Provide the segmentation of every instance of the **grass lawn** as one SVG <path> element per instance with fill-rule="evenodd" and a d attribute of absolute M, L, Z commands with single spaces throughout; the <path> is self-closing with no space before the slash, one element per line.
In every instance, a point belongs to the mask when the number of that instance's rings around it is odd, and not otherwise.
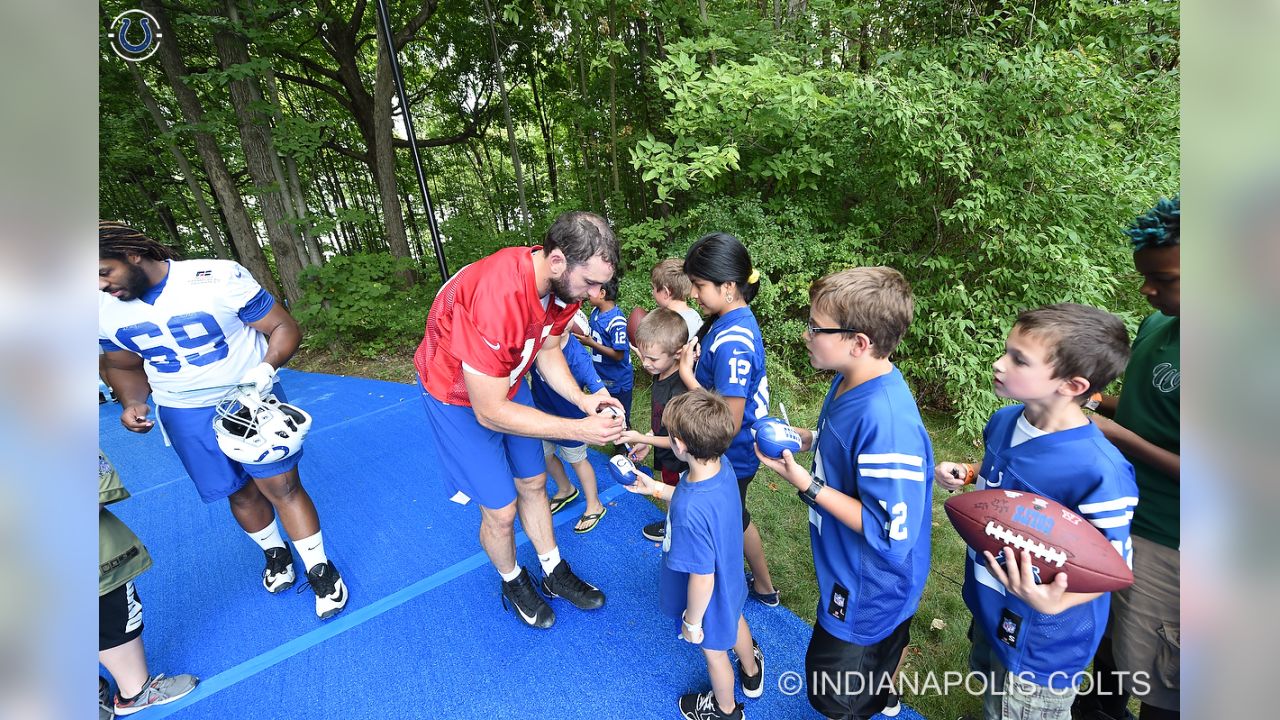
<path fill-rule="evenodd" d="M 917 674 L 920 684 L 931 671 L 941 684 L 944 671 L 967 672 L 969 614 L 961 597 L 965 546 L 946 520 L 942 505 L 949 493 L 935 488 L 933 509 L 932 562 L 930 577 L 911 629 L 912 638 L 903 672 Z M 812 625 L 819 595 L 810 550 L 807 509 L 786 482 L 764 467 L 751 486 L 748 504 L 762 536 L 775 586 L 781 590 L 782 603 Z M 316 352 L 303 352 L 290 365 L 301 370 L 368 377 L 412 384 L 415 377 L 410 354 L 370 359 L 337 356 Z M 820 379 L 806 385 L 779 380 L 771 390 L 775 415 L 778 402 L 784 402 L 793 425 L 814 427 L 828 380 Z M 943 696 L 934 689 L 915 696 L 907 682 L 904 700 L 926 717 L 950 720 L 966 714 L 980 716 L 980 701 L 959 690 Z M 924 412 L 924 420 L 934 442 L 936 460 L 975 461 L 980 459 L 981 449 L 957 436 L 955 421 L 945 413 Z M 638 374 L 633 404 L 632 427 L 649 429 L 648 379 Z M 807 453 L 799 460 L 807 466 L 812 457 Z"/>

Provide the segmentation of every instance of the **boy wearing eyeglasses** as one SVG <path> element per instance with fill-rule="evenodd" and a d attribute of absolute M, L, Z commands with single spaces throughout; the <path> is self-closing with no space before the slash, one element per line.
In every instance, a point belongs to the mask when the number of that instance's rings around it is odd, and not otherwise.
<path fill-rule="evenodd" d="M 908 385 L 890 358 L 913 318 L 914 303 L 910 286 L 899 271 L 886 267 L 864 267 L 840 271 L 819 279 L 810 287 L 811 309 L 804 340 L 815 369 L 835 371 L 815 430 L 797 428 L 805 450 L 815 451 L 811 473 L 798 465 L 789 450 L 778 461 L 756 451 L 761 461 L 793 485 L 809 508 L 811 543 L 820 594 L 814 631 L 805 657 L 806 689 L 811 706 L 828 718 L 869 718 L 879 712 L 892 717 L 901 709 L 892 678 L 910 638 L 909 625 L 918 607 L 929 570 L 933 457 L 931 443 Z"/>

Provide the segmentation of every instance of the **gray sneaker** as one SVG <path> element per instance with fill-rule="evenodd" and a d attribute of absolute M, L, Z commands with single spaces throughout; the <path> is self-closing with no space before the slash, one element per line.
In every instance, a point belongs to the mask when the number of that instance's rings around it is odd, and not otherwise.
<path fill-rule="evenodd" d="M 99 691 L 100 720 L 111 720 L 115 715 L 114 708 L 111 699 L 110 687 L 105 678 L 100 676 Z"/>
<path fill-rule="evenodd" d="M 150 678 L 138 696 L 127 701 L 121 698 L 117 692 L 114 702 L 114 709 L 117 716 L 133 714 L 148 707 L 170 703 L 184 697 L 195 689 L 199 681 L 195 676 L 187 674 L 170 677 L 158 673 Z"/>

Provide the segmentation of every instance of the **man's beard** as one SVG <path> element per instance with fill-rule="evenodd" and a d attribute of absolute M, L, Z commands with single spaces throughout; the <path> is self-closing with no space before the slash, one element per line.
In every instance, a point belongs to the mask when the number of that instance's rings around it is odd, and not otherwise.
<path fill-rule="evenodd" d="M 559 278 L 551 278 L 550 280 L 552 293 L 562 302 L 566 304 L 570 304 L 579 303 L 585 299 L 585 297 L 574 297 L 569 294 L 568 285 Z"/>
<path fill-rule="evenodd" d="M 146 274 L 140 266 L 130 264 L 127 271 L 128 273 L 125 283 L 121 289 L 126 293 L 118 299 L 123 301 L 127 301 L 139 298 L 151 288 L 152 284 Z"/>

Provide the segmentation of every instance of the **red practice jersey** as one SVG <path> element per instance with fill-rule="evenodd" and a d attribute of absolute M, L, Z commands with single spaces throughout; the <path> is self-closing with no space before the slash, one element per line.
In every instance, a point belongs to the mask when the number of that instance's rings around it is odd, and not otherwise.
<path fill-rule="evenodd" d="M 471 403 L 464 381 L 464 371 L 492 377 L 507 377 L 510 385 L 509 399 L 515 396 L 518 383 L 528 370 L 547 337 L 561 334 L 572 319 L 581 303 L 565 304 L 551 293 L 546 308 L 537 291 L 532 252 L 541 250 L 540 246 L 506 248 L 462 268 L 441 287 L 430 308 L 423 341 L 415 352 L 414 364 L 427 392 L 443 403 L 470 407 Z"/>

